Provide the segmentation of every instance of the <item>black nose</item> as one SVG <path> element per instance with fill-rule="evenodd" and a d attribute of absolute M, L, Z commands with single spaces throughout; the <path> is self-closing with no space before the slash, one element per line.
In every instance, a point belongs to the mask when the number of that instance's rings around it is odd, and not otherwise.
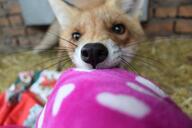
<path fill-rule="evenodd" d="M 91 43 L 87 44 L 82 48 L 81 53 L 81 57 L 83 61 L 87 63 L 92 65 L 94 69 L 95 67 L 96 69 L 96 65 L 102 62 L 107 58 L 108 54 L 108 50 L 103 44 L 99 43 Z"/>

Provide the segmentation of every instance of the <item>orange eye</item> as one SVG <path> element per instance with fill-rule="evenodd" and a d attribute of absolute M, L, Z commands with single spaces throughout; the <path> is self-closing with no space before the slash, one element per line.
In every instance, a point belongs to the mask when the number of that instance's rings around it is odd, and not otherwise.
<path fill-rule="evenodd" d="M 79 32 L 76 32 L 72 33 L 72 36 L 73 40 L 78 41 L 79 41 L 79 40 L 81 37 L 81 33 Z"/>
<path fill-rule="evenodd" d="M 112 32 L 116 33 L 117 34 L 124 34 L 126 30 L 126 29 L 125 25 L 121 24 L 116 24 L 112 26 Z"/>

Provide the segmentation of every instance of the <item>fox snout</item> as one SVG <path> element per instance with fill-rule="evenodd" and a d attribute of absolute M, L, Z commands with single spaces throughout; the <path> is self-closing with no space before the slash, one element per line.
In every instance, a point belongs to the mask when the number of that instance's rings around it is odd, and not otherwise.
<path fill-rule="evenodd" d="M 100 62 L 106 61 L 104 60 L 108 57 L 108 53 L 109 53 L 107 48 L 101 43 L 89 43 L 85 45 L 81 50 L 81 59 L 86 63 L 91 64 L 93 68 L 96 68 L 97 64 L 102 63 Z"/>

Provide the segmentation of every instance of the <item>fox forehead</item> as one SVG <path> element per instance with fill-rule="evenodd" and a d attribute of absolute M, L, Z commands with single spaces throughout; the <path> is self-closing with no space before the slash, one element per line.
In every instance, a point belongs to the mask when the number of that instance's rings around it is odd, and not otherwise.
<path fill-rule="evenodd" d="M 76 14 L 76 16 L 72 17 L 70 23 L 70 24 L 62 33 L 62 35 L 66 37 L 70 37 L 73 32 L 79 32 L 83 35 L 81 41 L 87 41 L 91 42 L 103 40 L 110 38 L 114 40 L 116 42 L 121 44 L 125 44 L 132 38 L 140 36 L 140 38 L 143 33 L 142 29 L 139 24 L 138 20 L 130 17 L 125 13 L 118 9 L 105 6 L 100 6 L 95 8 L 91 9 L 84 10 Z M 119 23 L 123 24 L 126 26 L 127 32 L 122 36 L 117 37 L 109 32 L 113 24 L 119 24 Z"/>
<path fill-rule="evenodd" d="M 81 13 L 76 17 L 72 18 L 71 27 L 68 29 L 72 32 L 75 31 L 80 31 L 82 34 L 86 34 L 86 38 L 88 38 L 94 40 L 95 37 L 98 41 L 98 38 L 105 39 L 103 38 L 108 38 L 106 37 L 108 34 L 109 28 L 115 23 L 126 23 L 125 20 L 126 22 L 125 18 L 121 17 L 121 20 L 117 19 L 118 16 L 120 16 L 120 13 L 112 13 L 115 11 L 111 10 L 111 11 L 108 9 L 98 8 L 100 9 L 95 9 L 87 11 L 85 11 Z"/>

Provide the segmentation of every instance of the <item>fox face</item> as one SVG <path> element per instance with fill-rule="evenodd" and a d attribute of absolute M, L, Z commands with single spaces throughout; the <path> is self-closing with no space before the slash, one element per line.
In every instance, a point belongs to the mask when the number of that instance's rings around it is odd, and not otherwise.
<path fill-rule="evenodd" d="M 115 67 L 119 67 L 125 62 L 130 62 L 133 55 L 136 50 L 136 43 L 139 39 L 143 37 L 143 31 L 138 18 L 143 4 L 143 0 L 104 0 L 99 4 L 95 4 L 95 6 L 77 7 L 64 1 L 60 0 L 49 0 L 50 4 L 52 7 L 61 26 L 61 34 L 60 47 L 66 49 L 72 61 L 78 68 L 91 69 L 111 68 Z"/>

